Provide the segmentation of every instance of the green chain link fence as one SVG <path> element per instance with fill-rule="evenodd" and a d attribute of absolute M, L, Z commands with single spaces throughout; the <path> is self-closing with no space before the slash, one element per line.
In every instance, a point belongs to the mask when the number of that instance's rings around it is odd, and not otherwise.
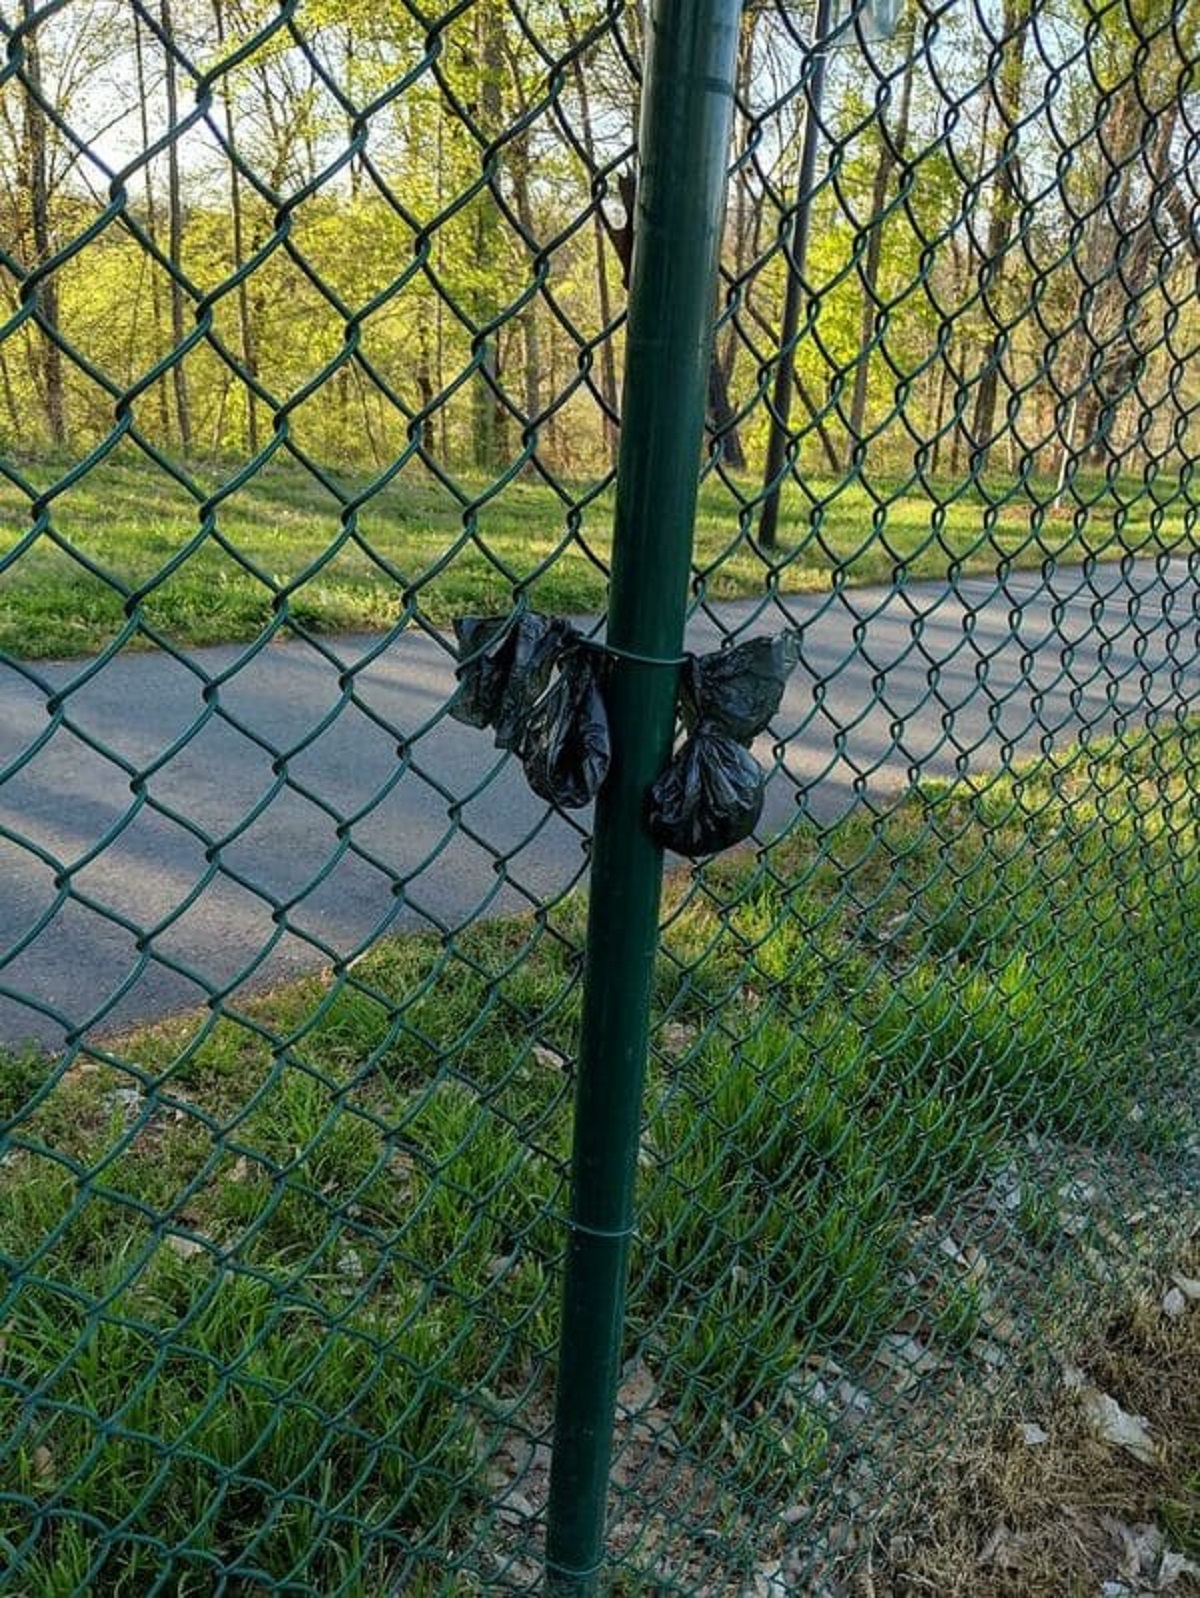
<path fill-rule="evenodd" d="M 951 1437 L 1044 1377 L 1112 1292 L 1194 1231 L 1200 1187 L 1200 761 L 1196 431 L 1200 392 L 1200 9 L 1159 0 L 907 0 L 903 7 L 465 1 L 443 12 L 316 0 L 18 0 L 0 12 L 0 707 L 0 1590 L 25 1595 L 528 1593 L 564 1592 L 842 1594 Z M 606 644 L 614 762 L 592 818 L 535 800 L 512 757 L 455 720 L 454 617 L 572 614 Z M 793 628 L 800 661 L 759 754 L 770 775 L 755 839 L 696 866 L 660 855 L 641 810 L 669 748 L 683 615 L 692 651 Z"/>

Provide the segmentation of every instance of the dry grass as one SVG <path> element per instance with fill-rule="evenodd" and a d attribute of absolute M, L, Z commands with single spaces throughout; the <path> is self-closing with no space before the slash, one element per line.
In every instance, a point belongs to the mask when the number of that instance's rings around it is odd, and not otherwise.
<path fill-rule="evenodd" d="M 1080 1363 L 1090 1383 L 1114 1397 L 1126 1412 L 1145 1418 L 1159 1447 L 1159 1462 L 1148 1465 L 1092 1436 L 1075 1394 L 1065 1386 L 1043 1403 L 1011 1408 L 987 1437 L 957 1448 L 932 1493 L 912 1508 L 906 1527 L 890 1537 L 858 1590 L 864 1598 L 1099 1598 L 1101 1594 L 1200 1594 L 1200 1577 L 1186 1572 L 1169 1579 L 1135 1574 L 1124 1528 L 1154 1527 L 1168 1549 L 1200 1562 L 1200 1302 L 1192 1301 L 1177 1319 L 1163 1313 L 1162 1300 L 1171 1283 L 1165 1275 L 1154 1291 L 1135 1299 L 1101 1325 L 1081 1352 Z M 1194 1241 L 1175 1267 L 1190 1277 L 1200 1271 L 1200 1244 Z M 1032 1421 L 1048 1434 L 1047 1442 L 1030 1445 L 1022 1428 Z"/>

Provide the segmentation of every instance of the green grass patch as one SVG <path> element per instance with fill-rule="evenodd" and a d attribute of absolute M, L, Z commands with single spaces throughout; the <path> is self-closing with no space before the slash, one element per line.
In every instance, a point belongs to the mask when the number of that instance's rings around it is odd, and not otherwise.
<path fill-rule="evenodd" d="M 1160 1513 L 1172 1547 L 1195 1561 L 1200 1559 L 1200 1466 L 1180 1479 L 1176 1492 L 1162 1501 Z"/>
<path fill-rule="evenodd" d="M 189 1016 L 53 1062 L 29 1053 L 0 1056 L 0 1546 L 22 1595 L 287 1591 L 350 1594 L 433 1591 L 449 1570 L 461 1591 L 489 1591 L 489 1554 L 506 1536 L 491 1510 L 506 1439 L 546 1412 L 555 1345 L 581 969 L 582 908 L 577 898 L 545 918 L 491 922 L 448 941 L 416 936 L 387 942 L 337 980 L 308 978 L 219 1016 Z M 1200 877 L 1194 797 L 1199 728 L 1187 723 L 1072 752 L 970 788 L 928 785 L 884 817 L 854 816 L 826 834 L 800 828 L 754 857 L 728 858 L 669 884 L 640 1172 L 641 1225 L 632 1265 L 629 1329 L 680 1459 L 702 1462 L 713 1524 L 749 1501 L 792 1504 L 834 1459 L 836 1438 L 810 1378 L 824 1360 L 853 1371 L 898 1327 L 949 1356 L 979 1335 L 987 1295 L 946 1259 L 932 1275 L 918 1240 L 1007 1166 L 1021 1173 L 1018 1231 L 1049 1274 L 1065 1256 L 1056 1163 L 1029 1150 L 1090 1150 L 1131 1167 L 1174 1159 L 1194 1124 L 1195 1027 L 1200 1019 Z"/>
<path fill-rule="evenodd" d="M 333 490 L 294 464 L 270 464 L 239 488 L 216 468 L 194 468 L 193 493 L 125 445 L 73 482 L 65 459 L 22 463 L 12 479 L 0 479 L 1 582 L 0 650 L 30 659 L 97 652 L 119 638 L 136 648 L 166 639 L 192 645 L 251 639 L 275 624 L 318 632 L 385 629 L 416 616 L 438 626 L 465 612 L 502 610 L 520 593 L 544 610 L 562 614 L 596 612 L 605 606 L 612 493 L 600 483 L 461 485 L 458 494 L 416 470 L 383 483 L 330 476 Z M 1194 548 L 1197 510 L 1189 488 L 1166 478 L 1109 480 L 1079 478 L 1070 504 L 1050 514 L 1055 485 L 1047 481 L 812 480 L 805 495 L 790 487 L 782 500 L 778 550 L 767 559 L 755 545 L 754 485 L 708 478 L 701 489 L 695 548 L 696 580 L 711 598 L 760 597 L 768 581 L 783 591 L 828 590 L 833 573 L 852 584 L 1039 565 L 1051 556 L 1064 562 Z"/>

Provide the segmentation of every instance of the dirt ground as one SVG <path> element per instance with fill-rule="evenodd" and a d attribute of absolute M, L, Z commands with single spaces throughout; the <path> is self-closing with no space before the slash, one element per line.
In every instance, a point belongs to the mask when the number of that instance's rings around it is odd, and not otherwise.
<path fill-rule="evenodd" d="M 939 1488 L 916 1505 L 905 1529 L 886 1538 L 857 1586 L 860 1598 L 1124 1598 L 1161 1593 L 1200 1596 L 1200 1242 L 1195 1242 L 1146 1294 L 1100 1325 L 1048 1403 L 1010 1411 L 988 1435 L 956 1449 Z"/>

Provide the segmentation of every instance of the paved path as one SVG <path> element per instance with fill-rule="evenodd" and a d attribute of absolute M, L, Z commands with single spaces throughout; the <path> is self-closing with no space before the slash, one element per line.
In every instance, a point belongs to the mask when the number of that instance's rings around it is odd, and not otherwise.
<path fill-rule="evenodd" d="M 252 972 L 256 985 L 351 955 L 384 931 L 413 926 L 457 927 L 478 914 L 527 905 L 561 892 L 581 875 L 586 823 L 549 815 L 483 734 L 449 721 L 442 709 L 455 684 L 446 641 L 410 632 L 389 641 L 358 637 L 270 646 L 256 653 L 234 646 L 193 651 L 186 666 L 164 655 L 126 655 L 93 672 L 87 662 L 0 668 L 0 1039 L 60 1040 L 66 1023 L 102 1035 L 119 1025 L 182 1008 Z M 791 621 L 803 627 L 803 654 L 776 726 L 783 761 L 770 784 L 766 826 L 781 825 L 801 806 L 818 821 L 829 821 L 860 800 L 894 793 L 918 767 L 924 775 L 994 769 L 1006 752 L 1070 743 L 1082 729 L 1169 711 L 1200 696 L 1200 560 L 1153 562 L 1015 575 L 1001 588 L 987 579 L 787 598 L 786 610 L 746 601 L 714 607 L 720 626 L 753 634 Z M 713 617 L 697 616 L 688 634 L 693 649 L 712 648 L 720 630 Z"/>

